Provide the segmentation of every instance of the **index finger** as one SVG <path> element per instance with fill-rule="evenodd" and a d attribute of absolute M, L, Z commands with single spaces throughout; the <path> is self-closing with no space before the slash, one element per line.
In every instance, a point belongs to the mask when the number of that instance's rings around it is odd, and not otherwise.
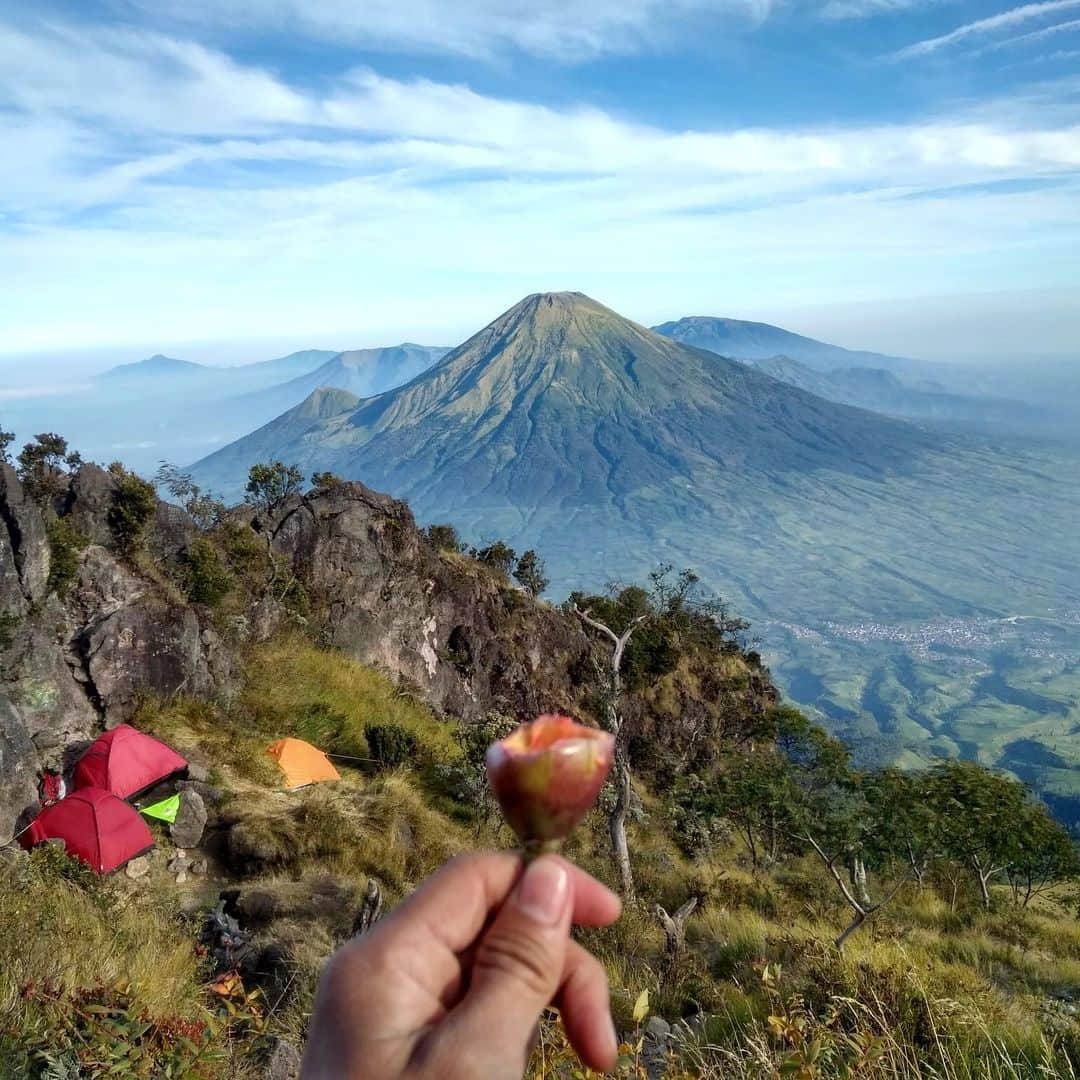
<path fill-rule="evenodd" d="M 520 855 L 511 853 L 488 853 L 455 857 L 399 906 L 376 929 L 381 937 L 392 938 L 400 933 L 413 940 L 418 926 L 456 955 L 472 945 L 486 924 L 491 913 L 500 907 L 510 893 L 524 869 L 524 860 Z M 621 901 L 612 891 L 581 869 L 564 860 L 569 870 L 573 895 L 573 923 L 587 926 L 605 926 L 617 919 L 621 910 Z"/>

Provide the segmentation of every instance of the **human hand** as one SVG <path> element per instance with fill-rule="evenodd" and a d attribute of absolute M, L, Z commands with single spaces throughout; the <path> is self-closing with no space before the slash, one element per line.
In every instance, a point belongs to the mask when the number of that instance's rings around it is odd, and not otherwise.
<path fill-rule="evenodd" d="M 451 861 L 363 937 L 352 940 L 333 957 L 322 975 L 309 1031 L 302 1080 L 474 1080 L 516 1080 L 523 1075 L 533 1045 L 538 1018 L 550 1003 L 559 1007 L 568 1038 L 585 1064 L 600 1071 L 614 1067 L 618 1045 L 611 1017 L 606 974 L 599 962 L 569 935 L 571 923 L 604 927 L 619 917 L 620 899 L 594 879 L 559 856 L 545 855 L 528 864 L 512 853 L 462 856 Z"/>

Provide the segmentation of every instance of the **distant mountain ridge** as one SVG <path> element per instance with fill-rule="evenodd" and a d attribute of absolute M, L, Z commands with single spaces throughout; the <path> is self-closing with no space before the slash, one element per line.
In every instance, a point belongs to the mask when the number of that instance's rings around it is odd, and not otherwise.
<path fill-rule="evenodd" d="M 893 373 L 884 369 L 859 367 L 820 371 L 786 356 L 775 356 L 767 359 L 746 361 L 759 370 L 789 384 L 834 401 L 898 417 L 1007 428 L 1012 425 L 1036 424 L 1042 411 L 1036 407 L 1003 398 L 949 393 L 943 390 L 908 385 Z"/>
<path fill-rule="evenodd" d="M 213 369 L 197 363 L 169 357 L 159 353 L 140 361 L 115 366 L 102 373 L 101 378 L 119 378 L 165 376 L 192 376 L 209 372 Z"/>
<path fill-rule="evenodd" d="M 903 372 L 921 364 L 917 361 L 861 350 L 851 350 L 801 335 L 770 324 L 720 317 L 690 316 L 653 326 L 654 331 L 679 342 L 740 360 L 763 360 L 782 355 L 819 370 L 832 370 L 836 368 L 872 367 Z"/>
<path fill-rule="evenodd" d="M 371 396 L 407 382 L 424 371 L 450 350 L 446 348 L 421 346 L 411 343 L 404 343 L 396 346 L 351 350 L 331 355 L 324 363 L 285 382 L 245 396 L 243 405 L 263 410 L 268 416 L 288 409 L 318 388 L 329 387 L 347 391 L 360 397 Z"/>

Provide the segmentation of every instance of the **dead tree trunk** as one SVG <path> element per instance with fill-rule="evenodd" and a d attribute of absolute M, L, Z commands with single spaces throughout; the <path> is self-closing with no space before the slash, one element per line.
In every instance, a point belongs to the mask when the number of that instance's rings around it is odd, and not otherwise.
<path fill-rule="evenodd" d="M 872 901 L 868 893 L 865 863 L 859 855 L 853 855 L 851 860 L 850 869 L 851 883 L 856 896 L 863 908 L 872 906 Z"/>
<path fill-rule="evenodd" d="M 633 899 L 635 892 L 626 828 L 632 799 L 632 777 L 628 746 L 628 731 L 623 723 L 619 709 L 621 693 L 621 667 L 626 646 L 637 628 L 644 620 L 645 616 L 638 616 L 620 635 L 575 605 L 574 611 L 584 623 L 605 636 L 613 644 L 607 691 L 604 704 L 605 725 L 615 738 L 613 779 L 617 798 L 607 820 L 614 861 L 624 899 Z"/>
<path fill-rule="evenodd" d="M 656 905 L 655 912 L 665 933 L 665 944 L 663 978 L 669 978 L 674 969 L 685 941 L 686 922 L 697 906 L 699 900 L 695 897 L 691 897 L 674 914 L 669 915 L 661 905 Z"/>
<path fill-rule="evenodd" d="M 907 845 L 908 859 L 913 875 L 919 888 L 922 889 L 924 885 L 924 876 L 926 868 L 926 858 L 917 856 L 910 841 Z"/>
<path fill-rule="evenodd" d="M 985 865 L 977 855 L 970 859 L 978 881 L 983 907 L 988 911 L 992 905 L 989 884 L 992 879 L 1003 870 L 1004 866 Z"/>
<path fill-rule="evenodd" d="M 360 909 L 353 923 L 353 936 L 359 936 L 371 929 L 381 916 L 383 902 L 380 887 L 374 878 L 369 878 Z"/>
<path fill-rule="evenodd" d="M 630 859 L 626 825 L 632 799 L 632 778 L 625 746 L 620 746 L 617 739 L 615 748 L 614 779 L 616 799 L 608 820 L 608 827 L 612 850 L 623 896 L 628 899 L 634 897 L 635 889 Z"/>
<path fill-rule="evenodd" d="M 828 869 L 853 914 L 851 922 L 834 941 L 835 947 L 841 952 L 849 937 L 857 931 L 871 916 L 884 907 L 896 896 L 908 879 L 904 878 L 885 899 L 877 903 L 871 903 L 866 887 L 865 866 L 861 859 L 852 859 L 852 876 L 853 880 L 858 876 L 854 869 L 858 865 L 862 884 L 859 897 L 851 889 L 837 866 L 838 855 L 829 856 L 813 837 L 807 833 L 805 838 Z"/>

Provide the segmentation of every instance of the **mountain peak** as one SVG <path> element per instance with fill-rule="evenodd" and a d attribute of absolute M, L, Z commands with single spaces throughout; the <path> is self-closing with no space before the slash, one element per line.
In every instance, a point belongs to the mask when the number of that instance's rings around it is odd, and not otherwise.
<path fill-rule="evenodd" d="M 317 388 L 292 411 L 297 417 L 328 418 L 356 408 L 359 404 L 361 399 L 348 391 L 334 387 L 322 386 Z"/>
<path fill-rule="evenodd" d="M 158 353 L 139 361 L 116 366 L 103 373 L 105 377 L 121 376 L 160 375 L 178 375 L 191 374 L 205 370 L 203 365 L 171 357 Z"/>

